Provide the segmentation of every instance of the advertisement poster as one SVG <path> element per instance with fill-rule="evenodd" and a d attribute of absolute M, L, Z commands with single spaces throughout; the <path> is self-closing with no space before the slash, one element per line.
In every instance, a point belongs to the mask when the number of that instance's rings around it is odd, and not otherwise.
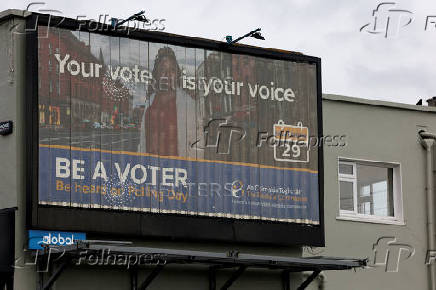
<path fill-rule="evenodd" d="M 44 27 L 40 26 L 38 39 L 39 151 L 39 179 L 38 204 L 43 205 L 104 209 L 240 219 L 262 220 L 319 225 L 318 147 L 310 142 L 312 136 L 318 137 L 316 64 L 280 60 L 151 42 L 86 32 Z"/>

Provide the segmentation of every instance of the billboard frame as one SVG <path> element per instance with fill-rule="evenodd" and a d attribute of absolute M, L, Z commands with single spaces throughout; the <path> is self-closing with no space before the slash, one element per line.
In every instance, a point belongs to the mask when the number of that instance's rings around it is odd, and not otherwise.
<path fill-rule="evenodd" d="M 160 32 L 150 32 L 145 30 L 113 31 L 109 25 L 100 24 L 102 29 L 95 31 L 88 22 L 44 14 L 33 13 L 26 20 L 26 77 L 27 81 L 26 94 L 27 181 L 29 185 L 26 195 L 26 221 L 28 229 L 37 229 L 67 231 L 82 231 L 92 235 L 111 237 L 137 238 L 141 237 L 187 241 L 208 241 L 251 244 L 325 246 L 324 221 L 324 205 L 323 146 L 318 146 L 318 179 L 320 224 L 314 225 L 258 220 L 242 220 L 225 218 L 171 214 L 132 212 L 109 209 L 102 209 L 63 207 L 38 204 L 39 133 L 38 110 L 38 43 L 36 27 L 40 25 L 72 30 L 96 33 L 108 36 L 123 37 L 144 41 L 164 43 L 186 47 L 214 50 L 234 54 L 242 54 L 272 59 L 308 63 L 316 65 L 318 137 L 322 137 L 323 128 L 322 113 L 321 58 L 275 49 L 267 49 L 245 45 L 231 45 L 221 42 Z"/>

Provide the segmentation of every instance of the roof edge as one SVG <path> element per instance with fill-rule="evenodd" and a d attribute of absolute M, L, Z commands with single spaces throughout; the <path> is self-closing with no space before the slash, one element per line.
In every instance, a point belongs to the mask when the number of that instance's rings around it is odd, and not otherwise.
<path fill-rule="evenodd" d="M 423 106 L 392 102 L 387 101 L 375 100 L 365 99 L 333 94 L 323 94 L 323 100 L 343 102 L 365 105 L 380 107 L 384 107 L 396 109 L 414 111 L 423 112 L 436 113 L 436 107 Z"/>
<path fill-rule="evenodd" d="M 31 15 L 33 13 L 27 10 L 13 9 L 8 9 L 6 10 L 0 11 L 0 22 L 4 20 L 12 17 L 16 17 L 25 18 Z"/>

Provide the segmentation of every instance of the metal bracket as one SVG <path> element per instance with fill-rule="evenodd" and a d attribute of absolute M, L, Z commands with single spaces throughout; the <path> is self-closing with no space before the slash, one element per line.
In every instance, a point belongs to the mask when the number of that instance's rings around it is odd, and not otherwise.
<path fill-rule="evenodd" d="M 216 274 L 217 266 L 213 266 L 209 267 L 209 290 L 216 290 Z"/>
<path fill-rule="evenodd" d="M 143 283 L 139 286 L 138 290 L 145 290 L 152 282 L 158 275 L 163 269 L 164 267 L 164 265 L 157 265 L 153 270 L 146 278 Z"/>
<path fill-rule="evenodd" d="M 306 289 L 309 284 L 319 275 L 321 271 L 319 270 L 315 270 L 297 289 L 298 290 L 302 290 Z"/>
<path fill-rule="evenodd" d="M 247 267 L 248 266 L 243 265 L 238 268 L 223 285 L 220 289 L 221 290 L 226 290 L 244 273 Z M 213 266 L 209 268 L 209 290 L 216 290 L 216 273 L 217 269 L 222 268 L 218 266 Z"/>
<path fill-rule="evenodd" d="M 51 276 L 47 282 L 43 285 L 42 290 L 49 290 L 53 284 L 59 277 L 65 269 L 69 263 L 69 259 L 67 259 L 61 264 Z"/>

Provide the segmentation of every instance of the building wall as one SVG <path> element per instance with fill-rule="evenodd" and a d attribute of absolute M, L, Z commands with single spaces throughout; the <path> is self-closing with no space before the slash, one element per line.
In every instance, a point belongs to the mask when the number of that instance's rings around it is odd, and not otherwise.
<path fill-rule="evenodd" d="M 0 209 L 7 208 L 16 208 L 15 221 L 15 259 L 22 259 L 27 242 L 25 225 L 26 213 L 26 164 L 25 119 L 26 115 L 25 100 L 25 86 L 26 80 L 25 76 L 26 62 L 25 40 L 26 36 L 24 32 L 25 23 L 22 17 L 24 11 L 10 10 L 0 13 L 0 121 L 13 120 L 13 134 L 6 136 L 0 136 L 0 146 L 1 150 L 0 159 L 0 174 L 1 178 L 0 195 Z M 14 282 L 14 289 L 28 289 L 29 285 L 35 285 L 36 277 L 34 269 L 29 267 L 15 271 Z M 5 15 L 15 15 L 10 18 L 4 18 Z"/>
<path fill-rule="evenodd" d="M 0 23 L 0 41 L 1 45 L 0 54 L 0 121 L 12 120 L 16 126 L 18 115 L 16 97 L 16 92 L 17 88 L 16 84 L 15 75 L 12 71 L 17 63 L 12 57 L 14 54 L 14 41 L 9 30 L 14 23 L 11 19 Z M 0 158 L 0 164 L 4 165 L 0 167 L 0 175 L 2 178 L 2 185 L 0 188 L 0 208 L 8 208 L 17 206 L 17 176 L 16 172 L 17 162 L 17 143 L 18 133 L 17 128 L 14 128 L 14 133 L 7 136 L 0 136 L 1 151 Z"/>
<path fill-rule="evenodd" d="M 325 147 L 324 161 L 325 165 L 324 177 L 325 183 L 325 215 L 326 247 L 320 250 L 322 255 L 331 256 L 369 258 L 372 263 L 374 258 L 373 246 L 380 237 L 395 237 L 398 243 L 408 244 L 417 249 L 413 257 L 406 259 L 406 252 L 401 255 L 398 272 L 386 272 L 383 266 L 355 271 L 333 272 L 326 272 L 326 289 L 342 290 L 351 289 L 355 290 L 366 289 L 427 289 L 428 280 L 427 267 L 425 263 L 427 246 L 426 223 L 426 194 L 425 189 L 426 175 L 426 153 L 418 141 L 417 131 L 425 127 L 431 132 L 436 133 L 436 108 L 421 107 L 362 100 L 337 96 L 325 96 L 323 101 L 324 123 L 324 135 L 346 135 L 347 146 L 341 147 Z M 391 225 L 339 220 L 338 157 L 343 157 L 386 162 L 396 162 L 401 163 L 404 225 Z"/>

